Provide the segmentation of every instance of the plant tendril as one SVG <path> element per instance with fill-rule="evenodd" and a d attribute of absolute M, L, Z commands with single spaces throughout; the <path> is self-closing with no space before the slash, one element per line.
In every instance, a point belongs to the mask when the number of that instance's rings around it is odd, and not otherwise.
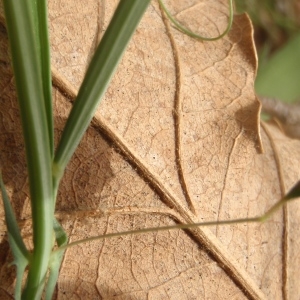
<path fill-rule="evenodd" d="M 189 229 L 197 227 L 211 226 L 216 225 L 228 225 L 246 223 L 262 223 L 266 221 L 277 211 L 288 202 L 296 199 L 300 197 L 300 179 L 291 189 L 287 194 L 272 206 L 263 214 L 260 216 L 249 218 L 243 218 L 237 219 L 216 221 L 212 221 L 196 223 L 180 224 L 168 226 L 156 227 L 140 229 L 129 231 L 111 233 L 103 235 L 90 237 L 90 238 L 79 240 L 57 248 L 51 253 L 54 254 L 80 244 L 90 242 L 96 240 L 104 239 L 123 236 L 125 235 L 140 234 L 151 232 L 155 232 L 162 231 L 180 229 Z"/>
<path fill-rule="evenodd" d="M 159 3 L 161 7 L 168 17 L 171 22 L 176 26 L 176 29 L 193 38 L 199 39 L 205 41 L 214 41 L 220 39 L 226 35 L 230 30 L 232 26 L 233 20 L 233 1 L 229 0 L 229 19 L 227 27 L 224 32 L 220 35 L 212 38 L 206 37 L 201 36 L 193 32 L 182 25 L 172 16 L 166 7 L 162 0 L 158 0 Z"/>

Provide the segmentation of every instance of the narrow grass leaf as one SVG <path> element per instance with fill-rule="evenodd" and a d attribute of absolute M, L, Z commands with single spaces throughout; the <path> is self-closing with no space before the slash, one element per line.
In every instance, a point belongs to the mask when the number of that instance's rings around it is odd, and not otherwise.
<path fill-rule="evenodd" d="M 46 276 L 50 256 L 52 248 L 53 216 L 54 210 L 52 186 L 52 163 L 51 152 L 49 142 L 49 134 L 45 109 L 44 94 L 41 73 L 41 65 L 40 57 L 35 45 L 34 14 L 29 1 L 5 0 L 3 2 L 12 58 L 15 79 L 22 123 L 28 169 L 31 203 L 33 227 L 33 234 L 34 250 L 30 265 L 27 284 L 23 296 L 26 299 L 35 299 L 40 292 L 40 288 L 43 283 Z"/>
<path fill-rule="evenodd" d="M 13 264 L 16 265 L 17 271 L 17 276 L 15 290 L 15 299 L 20 299 L 21 295 L 21 290 L 22 280 L 25 269 L 28 264 L 30 258 L 30 254 L 25 245 L 21 236 L 20 230 L 16 220 L 15 215 L 5 188 L 2 177 L 1 172 L 0 173 L 0 184 L 2 195 L 3 204 L 4 204 L 5 219 L 7 227 L 9 243 L 13 253 L 14 260 Z"/>
<path fill-rule="evenodd" d="M 57 183 L 63 174 L 65 168 L 79 143 L 91 120 L 99 103 L 103 96 L 114 72 L 125 50 L 127 45 L 148 5 L 151 0 L 121 0 L 107 29 L 102 39 L 90 64 L 83 82 L 81 86 L 76 100 L 69 116 L 56 152 L 53 169 L 54 177 Z"/>
<path fill-rule="evenodd" d="M 28 260 L 30 256 L 29 252 L 26 247 L 21 236 L 20 230 L 14 213 L 7 193 L 3 181 L 2 176 L 0 171 L 0 185 L 2 194 L 2 198 L 4 206 L 5 218 L 8 233 L 10 237 L 14 242 L 20 253 Z"/>
<path fill-rule="evenodd" d="M 9 241 L 12 252 L 13 252 L 14 260 L 12 264 L 16 265 L 17 272 L 15 288 L 15 295 L 14 295 L 16 300 L 21 299 L 22 287 L 23 275 L 24 277 L 25 270 L 29 263 L 28 259 L 24 256 L 17 244 L 16 244 L 14 239 L 11 238 L 10 234 L 8 234 L 9 236 Z"/>
<path fill-rule="evenodd" d="M 33 15 L 35 36 L 36 41 L 35 44 L 40 61 L 42 81 L 44 97 L 44 102 L 47 120 L 48 129 L 49 135 L 49 141 L 51 152 L 52 157 L 54 153 L 54 137 L 53 120 L 52 97 L 52 84 L 51 73 L 50 50 L 50 46 L 48 26 L 48 19 L 47 0 L 41 0 L 37 1 L 35 0 L 31 0 L 32 11 Z"/>

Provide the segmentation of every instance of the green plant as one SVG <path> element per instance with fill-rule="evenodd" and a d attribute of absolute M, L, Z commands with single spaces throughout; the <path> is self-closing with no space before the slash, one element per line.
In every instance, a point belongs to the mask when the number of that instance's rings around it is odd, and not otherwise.
<path fill-rule="evenodd" d="M 46 283 L 46 298 L 50 299 L 55 285 L 64 249 L 74 244 L 66 245 L 67 237 L 64 231 L 53 216 L 58 185 L 69 160 L 91 119 L 97 104 L 105 90 L 111 76 L 130 37 L 149 1 L 121 1 L 113 20 L 97 51 L 85 78 L 67 123 L 55 155 L 53 148 L 53 133 L 51 99 L 50 90 L 51 88 L 48 39 L 42 41 L 47 35 L 47 25 L 45 21 L 46 11 L 45 3 L 9 1 L 4 0 L 8 30 L 11 42 L 12 53 L 25 139 L 31 195 L 34 242 L 34 250 L 31 254 L 25 246 L 22 239 L 4 187 L 1 180 L 1 186 L 5 208 L 9 238 L 18 271 L 18 275 L 16 287 L 16 299 L 21 297 L 21 282 L 26 266 L 30 267 L 27 282 L 22 298 L 27 299 L 39 299 Z M 295 197 L 295 191 L 298 191 L 299 184 L 294 189 L 268 212 L 263 218 L 241 219 L 240 222 L 247 222 L 261 221 L 285 202 Z M 195 226 L 232 223 L 238 220 L 233 221 L 201 223 L 159 228 L 163 230 L 174 228 L 187 228 Z M 126 232 L 130 234 L 159 229 L 150 228 L 144 231 Z M 52 251 L 55 241 L 59 249 Z M 126 233 L 118 233 L 101 237 L 115 236 Z M 51 272 L 47 276 L 48 268 Z M 114 26 L 118 27 L 117 33 Z"/>
<path fill-rule="evenodd" d="M 64 245 L 67 241 L 67 236 L 54 217 L 54 210 L 58 186 L 66 166 L 91 120 L 96 107 L 105 91 L 112 75 L 143 13 L 150 1 L 133 0 L 135 1 L 121 1 L 90 65 L 56 151 L 54 155 L 53 124 L 51 90 L 51 78 L 47 16 L 47 1 L 4 1 L 6 21 L 12 54 L 13 65 L 21 114 L 25 144 L 30 188 L 33 228 L 33 238 L 34 248 L 33 253 L 29 253 L 24 244 L 7 197 L 4 192 L 3 197 L 5 202 L 6 218 L 9 234 L 9 239 L 14 255 L 18 273 L 15 298 L 19 299 L 21 294 L 21 281 L 27 264 L 29 268 L 26 286 L 22 295 L 22 299 L 39 299 L 46 283 L 46 298 L 51 299 L 57 277 L 62 255 L 51 254 L 55 240 L 58 246 Z M 48 268 L 51 269 L 47 280 Z M 55 231 L 55 239 L 52 238 Z"/>

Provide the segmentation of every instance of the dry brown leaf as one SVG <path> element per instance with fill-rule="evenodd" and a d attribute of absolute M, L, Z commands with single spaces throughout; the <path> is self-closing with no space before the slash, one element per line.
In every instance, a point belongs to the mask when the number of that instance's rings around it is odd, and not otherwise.
<path fill-rule="evenodd" d="M 288 139 L 274 124 L 262 124 L 260 130 L 258 118 L 260 107 L 253 90 L 256 62 L 250 22 L 245 15 L 235 17 L 233 29 L 226 37 L 215 42 L 202 42 L 189 38 L 172 27 L 162 14 L 154 0 L 147 11 L 97 112 L 92 124 L 71 161 L 61 185 L 57 207 L 58 216 L 73 241 L 91 236 L 132 229 L 211 220 L 221 220 L 255 216 L 263 213 L 299 179 L 299 140 Z M 298 299 L 300 288 L 298 284 L 300 261 L 298 235 L 299 204 L 294 201 L 265 224 L 245 224 L 151 233 L 92 242 L 72 248 L 66 252 L 58 283 L 56 299 Z M 60 134 L 90 58 L 109 21 L 117 1 L 95 1 L 81 2 L 52 0 L 49 4 L 53 67 L 56 135 Z M 1 25 L 1 79 L 1 163 L 4 179 L 19 219 L 22 220 L 24 234 L 29 239 L 29 198 L 19 117 L 9 60 L 5 30 Z M 217 36 L 226 28 L 228 9 L 226 1 L 175 1 L 165 1 L 173 15 L 199 33 L 208 36 Z M 1 206 L 1 299 L 12 299 L 15 271 L 7 266 L 11 256 L 6 238 L 3 211 Z M 261 140 L 264 150 L 261 155 Z"/>

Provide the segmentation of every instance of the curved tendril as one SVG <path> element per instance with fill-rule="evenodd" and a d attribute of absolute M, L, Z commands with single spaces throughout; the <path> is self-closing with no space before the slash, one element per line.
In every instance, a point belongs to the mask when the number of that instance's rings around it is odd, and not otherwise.
<path fill-rule="evenodd" d="M 191 31 L 179 23 L 170 13 L 164 4 L 162 0 L 158 0 L 159 3 L 166 14 L 170 20 L 176 27 L 176 28 L 190 37 L 206 41 L 214 41 L 220 39 L 226 35 L 230 30 L 232 26 L 233 20 L 233 0 L 229 0 L 229 19 L 227 27 L 223 33 L 217 37 L 211 38 L 201 36 Z"/>
<path fill-rule="evenodd" d="M 96 236 L 62 245 L 52 252 L 52 254 L 56 254 L 59 252 L 80 244 L 97 240 L 115 237 L 118 237 L 126 235 L 139 234 L 150 232 L 154 232 L 170 230 L 177 229 L 186 229 L 198 227 L 202 226 L 223 225 L 227 225 L 241 223 L 253 223 L 264 222 L 268 219 L 277 211 L 284 205 L 289 201 L 294 200 L 300 197 L 300 179 L 291 189 L 287 194 L 268 209 L 265 213 L 260 216 L 248 218 L 243 218 L 230 220 L 210 221 L 199 223 L 180 224 L 168 226 L 148 228 L 140 229 L 129 231 L 110 233 L 104 235 Z"/>

